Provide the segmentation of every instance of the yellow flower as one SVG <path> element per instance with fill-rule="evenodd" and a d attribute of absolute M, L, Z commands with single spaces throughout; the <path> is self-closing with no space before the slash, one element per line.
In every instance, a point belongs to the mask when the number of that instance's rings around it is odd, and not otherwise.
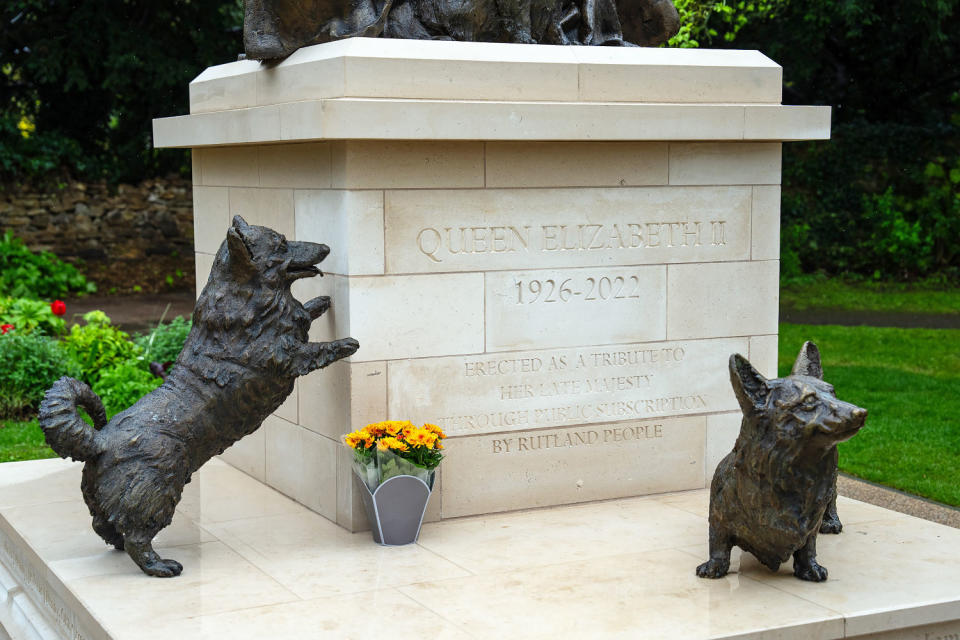
<path fill-rule="evenodd" d="M 387 435 L 392 436 L 397 436 L 402 434 L 413 425 L 408 421 L 387 421 L 382 423 L 381 423 Z"/>
<path fill-rule="evenodd" d="M 362 431 L 366 431 L 371 438 L 376 438 L 385 435 L 384 423 L 372 423 L 364 427 Z"/>
<path fill-rule="evenodd" d="M 407 437 L 407 442 L 412 446 L 432 447 L 438 438 L 437 434 L 424 428 L 416 428 L 411 430 Z"/>
<path fill-rule="evenodd" d="M 374 441 L 374 439 L 368 433 L 363 430 L 350 433 L 343 437 L 349 447 L 356 449 L 365 449 L 371 447 Z"/>
<path fill-rule="evenodd" d="M 388 450 L 392 450 L 404 452 L 408 450 L 408 446 L 403 442 L 392 436 L 387 436 L 378 441 L 377 444 L 378 449 L 385 451 Z"/>
<path fill-rule="evenodd" d="M 439 426 L 433 424 L 425 423 L 422 428 L 428 430 L 437 435 L 439 439 L 443 439 L 447 436 L 445 434 Z"/>

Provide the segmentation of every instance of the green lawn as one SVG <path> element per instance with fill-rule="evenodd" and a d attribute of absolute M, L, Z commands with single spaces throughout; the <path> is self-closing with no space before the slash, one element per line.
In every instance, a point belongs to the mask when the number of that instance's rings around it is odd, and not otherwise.
<path fill-rule="evenodd" d="M 25 422 L 2 420 L 0 424 L 0 462 L 5 462 L 55 457 L 57 456 L 45 443 L 44 436 L 36 420 Z"/>
<path fill-rule="evenodd" d="M 888 282 L 852 282 L 839 279 L 810 277 L 799 282 L 782 283 L 781 288 L 781 305 L 799 310 L 814 309 L 823 309 L 855 311 L 954 314 L 960 314 L 960 289 L 939 287 L 934 285 Z"/>
<path fill-rule="evenodd" d="M 851 440 L 840 445 L 840 466 L 842 470 L 865 479 L 960 507 L 960 330 L 909 329 L 780 324 L 780 375 L 787 375 L 804 340 L 813 340 L 820 348 L 826 380 L 835 386 L 839 398 L 868 408 L 869 415 L 865 428 Z"/>

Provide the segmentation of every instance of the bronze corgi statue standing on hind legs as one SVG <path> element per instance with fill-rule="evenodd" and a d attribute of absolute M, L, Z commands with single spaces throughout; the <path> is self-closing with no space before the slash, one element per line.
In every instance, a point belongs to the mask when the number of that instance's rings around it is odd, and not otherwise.
<path fill-rule="evenodd" d="M 184 486 L 199 467 L 244 436 L 254 432 L 292 391 L 296 378 L 354 354 L 360 346 L 352 337 L 325 343 L 308 342 L 309 325 L 330 307 L 330 298 L 323 296 L 301 304 L 289 290 L 294 280 L 323 274 L 315 266 L 330 253 L 327 245 L 291 241 L 269 228 L 249 225 L 237 215 L 216 255 L 209 279 L 196 304 L 192 328 L 176 364 L 161 386 L 107 422 L 102 402 L 84 382 L 61 377 L 46 394 L 38 418 L 48 443 L 60 456 L 85 461 L 81 487 L 96 531 L 107 543 L 125 551 L 146 574 L 163 577 L 180 575 L 183 566 L 175 560 L 162 558 L 152 549 L 152 539 L 171 522 Z M 92 429 L 77 413 L 82 406 L 95 423 Z"/>

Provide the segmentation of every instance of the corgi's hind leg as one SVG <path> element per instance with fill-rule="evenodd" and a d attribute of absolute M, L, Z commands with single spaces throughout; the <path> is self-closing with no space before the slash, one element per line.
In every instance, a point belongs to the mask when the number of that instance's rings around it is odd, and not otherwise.
<path fill-rule="evenodd" d="M 807 540 L 806 544 L 794 553 L 794 575 L 803 580 L 818 582 L 826 580 L 828 574 L 827 569 L 816 562 L 816 533 L 812 533 Z"/>
<path fill-rule="evenodd" d="M 159 577 L 171 577 L 180 575 L 183 568 L 181 564 L 174 560 L 161 558 L 153 548 L 151 543 L 152 535 L 148 538 L 137 535 L 124 537 L 125 550 L 134 562 L 148 575 Z"/>
<path fill-rule="evenodd" d="M 836 503 L 837 495 L 834 488 L 832 498 L 825 512 L 819 531 L 826 534 L 839 534 L 842 530 L 842 524 L 838 516 Z"/>
<path fill-rule="evenodd" d="M 94 516 L 92 525 L 94 530 L 106 543 L 111 545 L 120 551 L 124 550 L 124 538 L 110 522 L 100 514 Z"/>
<path fill-rule="evenodd" d="M 732 544 L 728 535 L 724 532 L 720 532 L 711 524 L 709 532 L 709 552 L 710 556 L 708 561 L 698 566 L 696 570 L 697 577 L 706 578 L 720 578 L 726 575 L 729 571 L 730 559 Z"/>

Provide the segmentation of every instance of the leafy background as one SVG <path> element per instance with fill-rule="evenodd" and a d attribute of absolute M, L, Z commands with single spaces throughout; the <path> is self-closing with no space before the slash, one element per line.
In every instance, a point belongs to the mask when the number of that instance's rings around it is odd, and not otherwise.
<path fill-rule="evenodd" d="M 960 66 L 957 35 L 960 31 L 960 0 L 922 0 L 908 4 L 872 0 L 675 0 L 684 25 L 670 46 L 757 48 L 784 67 L 784 103 L 833 106 L 833 140 L 784 145 L 782 232 L 782 272 L 787 280 L 822 275 L 874 280 L 925 280 L 940 287 L 960 282 Z M 188 112 L 187 85 L 206 66 L 233 61 L 241 50 L 242 1 L 234 0 L 7 0 L 0 10 L 0 180 L 62 181 L 68 177 L 119 182 L 190 171 L 188 153 L 151 148 L 150 119 Z"/>

